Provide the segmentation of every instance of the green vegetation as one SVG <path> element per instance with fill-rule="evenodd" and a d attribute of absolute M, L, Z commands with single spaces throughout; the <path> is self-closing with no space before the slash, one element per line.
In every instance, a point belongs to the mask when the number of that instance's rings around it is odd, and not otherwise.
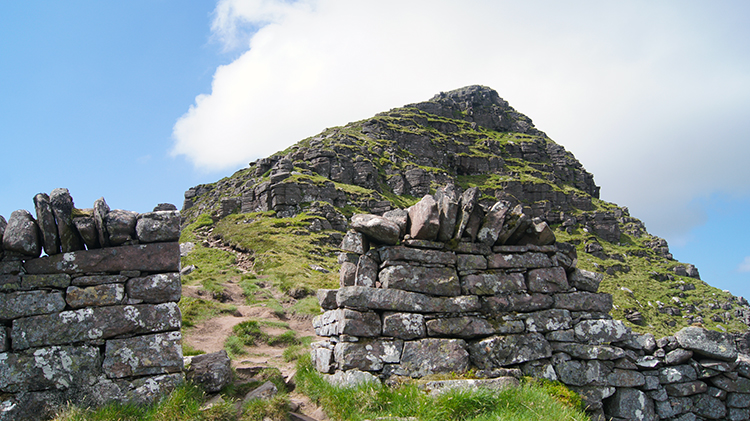
<path fill-rule="evenodd" d="M 576 396 L 559 384 L 550 384 L 534 381 L 525 381 L 519 388 L 509 388 L 499 391 L 481 389 L 474 391 L 450 391 L 433 398 L 422 391 L 414 384 L 407 384 L 394 388 L 372 383 L 349 389 L 332 386 L 323 379 L 312 367 L 308 358 L 302 357 L 298 363 L 297 380 L 298 388 L 321 406 L 331 418 L 338 420 L 356 420 L 375 419 L 379 417 L 415 417 L 419 420 L 531 420 L 535 421 L 556 420 L 589 420 L 588 416 L 584 413 Z"/>
<path fill-rule="evenodd" d="M 267 344 L 271 346 L 280 347 L 300 346 L 305 343 L 310 344 L 310 341 L 301 339 L 297 337 L 297 333 L 290 329 L 289 325 L 283 322 L 276 322 L 252 320 L 248 320 L 239 323 L 233 326 L 233 334 L 227 337 L 223 346 L 232 359 L 247 353 L 246 347 L 262 344 Z M 263 330 L 263 327 L 287 329 L 279 335 L 272 335 Z"/>
<path fill-rule="evenodd" d="M 294 287 L 305 286 L 312 290 L 334 287 L 338 281 L 335 271 L 337 265 L 335 248 L 327 245 L 328 234 L 310 232 L 307 228 L 315 216 L 309 216 L 303 213 L 291 218 L 275 218 L 267 213 L 252 213 L 246 214 L 230 215 L 216 223 L 213 233 L 236 247 L 246 250 L 251 250 L 254 258 L 254 270 L 256 274 L 265 276 L 264 282 L 269 282 L 285 293 Z M 312 264 L 328 269 L 330 273 L 324 273 L 311 269 Z"/>
<path fill-rule="evenodd" d="M 192 327 L 204 320 L 223 314 L 233 314 L 237 311 L 236 307 L 229 305 L 219 303 L 214 301 L 197 298 L 183 296 L 178 305 L 181 311 L 182 317 L 182 327 Z"/>

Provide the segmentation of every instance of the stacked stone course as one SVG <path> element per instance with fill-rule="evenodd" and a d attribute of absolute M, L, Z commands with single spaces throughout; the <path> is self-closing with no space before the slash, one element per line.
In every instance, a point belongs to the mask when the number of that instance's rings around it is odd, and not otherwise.
<path fill-rule="evenodd" d="M 48 419 L 68 402 L 83 406 L 98 406 L 114 401 L 125 403 L 149 403 L 184 380 L 181 344 L 181 315 L 177 304 L 181 296 L 179 236 L 180 217 L 174 206 L 160 205 L 152 212 L 141 214 L 117 210 L 110 211 L 103 199 L 99 199 L 92 210 L 74 210 L 72 199 L 66 189 L 56 189 L 50 197 L 41 193 L 34 198 L 37 220 L 26 210 L 14 211 L 8 222 L 0 215 L 0 375 L 0 421 Z M 42 248 L 46 255 L 39 258 Z"/>
<path fill-rule="evenodd" d="M 481 207 L 474 192 L 465 192 L 460 198 L 447 186 L 407 210 L 392 211 L 382 215 L 355 215 L 342 244 L 340 289 L 317 292 L 324 313 L 313 320 L 316 333 L 329 339 L 314 344 L 311 353 L 318 372 L 330 374 L 333 382 L 373 380 L 392 381 L 450 373 L 463 373 L 473 368 L 477 379 L 462 383 L 467 387 L 515 384 L 522 375 L 561 381 L 581 396 L 594 420 L 749 420 L 750 415 L 750 357 L 739 354 L 731 335 L 690 326 L 672 336 L 656 340 L 651 334 L 635 334 L 621 321 L 611 319 L 612 296 L 597 291 L 603 275 L 578 269 L 575 247 L 557 242 L 544 222 L 526 217 L 519 207 L 512 209 L 500 202 L 488 210 Z M 455 381 L 429 382 L 425 388 L 456 387 Z"/>

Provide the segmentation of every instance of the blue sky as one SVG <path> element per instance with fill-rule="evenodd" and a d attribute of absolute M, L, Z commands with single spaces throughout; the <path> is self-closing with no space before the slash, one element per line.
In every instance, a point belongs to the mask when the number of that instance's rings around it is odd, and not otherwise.
<path fill-rule="evenodd" d="M 223 0 L 217 1 L 137 0 L 125 2 L 33 1 L 0 3 L 0 140 L 2 147 L 0 214 L 7 218 L 15 208 L 33 209 L 33 194 L 67 186 L 78 207 L 90 207 L 102 195 L 112 207 L 146 212 L 162 201 L 181 205 L 184 191 L 193 185 L 216 181 L 249 163 L 326 129 L 469 84 L 489 85 L 553 139 L 575 154 L 602 188 L 602 198 L 629 207 L 632 215 L 643 220 L 651 233 L 666 238 L 676 259 L 696 265 L 707 283 L 750 298 L 750 248 L 747 244 L 750 204 L 750 104 L 750 3 L 743 1 L 523 1 L 472 0 L 464 2 L 429 0 L 358 2 L 343 0 Z"/>

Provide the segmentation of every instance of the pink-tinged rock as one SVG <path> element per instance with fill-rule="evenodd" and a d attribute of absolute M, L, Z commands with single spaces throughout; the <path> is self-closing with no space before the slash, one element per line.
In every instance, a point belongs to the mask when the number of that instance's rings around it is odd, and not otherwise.
<path fill-rule="evenodd" d="M 383 217 L 395 223 L 399 228 L 399 238 L 401 238 L 405 235 L 409 219 L 409 212 L 405 209 L 395 209 L 383 213 Z"/>
<path fill-rule="evenodd" d="M 39 229 L 36 222 L 30 213 L 25 210 L 17 210 L 12 213 L 4 232 L 3 239 L 3 249 L 6 251 L 14 252 L 31 257 L 39 257 L 42 247 L 40 239 Z"/>
<path fill-rule="evenodd" d="M 45 193 L 40 193 L 34 196 L 35 211 L 37 216 L 37 222 L 41 231 L 41 235 L 44 252 L 48 255 L 56 254 L 60 252 L 60 244 L 57 225 L 51 205 L 49 196 Z"/>
<path fill-rule="evenodd" d="M 408 209 L 409 217 L 409 233 L 412 238 L 432 241 L 437 239 L 440 226 L 440 222 L 437 204 L 432 195 L 425 195 L 420 201 Z"/>
<path fill-rule="evenodd" d="M 50 195 L 50 203 L 55 216 L 61 248 L 61 252 L 65 253 L 84 249 L 84 244 L 79 234 L 72 221 L 72 215 L 74 207 L 73 200 L 68 190 L 64 188 L 57 188 L 52 191 Z"/>
<path fill-rule="evenodd" d="M 399 240 L 400 229 L 396 223 L 380 216 L 368 214 L 355 214 L 351 219 L 351 228 L 362 233 L 370 239 L 378 243 L 389 245 L 395 245 Z"/>
<path fill-rule="evenodd" d="M 504 224 L 505 216 L 510 210 L 510 206 L 508 202 L 502 201 L 497 201 L 483 219 L 481 227 L 478 232 L 477 237 L 478 242 L 486 245 L 491 246 L 496 242 Z"/>
<path fill-rule="evenodd" d="M 320 307 L 325 310 L 328 310 L 336 308 L 336 296 L 337 290 L 333 289 L 318 289 L 316 293 Z"/>
<path fill-rule="evenodd" d="M 104 284 L 81 288 L 76 286 L 71 286 L 67 288 L 66 295 L 66 301 L 70 307 L 74 309 L 78 308 L 96 306 L 105 306 L 109 305 L 122 304 L 126 297 L 125 292 L 125 288 L 123 284 Z"/>
<path fill-rule="evenodd" d="M 171 243 L 156 243 L 106 248 L 93 250 L 64 253 L 26 261 L 24 265 L 27 273 L 35 274 L 56 273 L 80 274 L 84 273 L 101 272 L 117 273 L 130 270 L 150 272 L 178 272 L 180 260 L 179 242 Z"/>
<path fill-rule="evenodd" d="M 133 278 L 129 279 L 126 285 L 127 294 L 128 298 L 140 300 L 146 303 L 153 303 L 176 302 L 180 300 L 181 296 L 181 278 L 178 272 L 155 274 L 144 277 Z"/>
<path fill-rule="evenodd" d="M 182 370 L 183 364 L 180 331 L 169 332 L 146 335 L 123 339 L 111 339 L 107 341 L 104 361 L 101 368 L 109 378 L 118 378 L 158 374 L 176 373 Z"/>
<path fill-rule="evenodd" d="M 505 222 L 497 237 L 496 244 L 500 245 L 507 244 L 515 244 L 514 239 L 520 239 L 524 232 L 531 222 L 529 217 L 523 213 L 523 207 L 519 204 L 508 213 L 505 216 Z"/>
<path fill-rule="evenodd" d="M 550 293 L 567 291 L 569 288 L 566 271 L 561 267 L 553 267 L 549 268 L 542 268 L 530 270 L 527 276 L 527 282 L 529 291 L 533 292 Z"/>
<path fill-rule="evenodd" d="M 597 292 L 600 284 L 603 279 L 603 275 L 599 273 L 578 269 L 574 269 L 571 273 L 569 279 L 570 285 L 581 291 Z"/>

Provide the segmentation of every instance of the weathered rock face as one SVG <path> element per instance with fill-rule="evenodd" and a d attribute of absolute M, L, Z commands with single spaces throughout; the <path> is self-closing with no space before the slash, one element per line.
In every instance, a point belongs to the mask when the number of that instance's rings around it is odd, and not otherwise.
<path fill-rule="evenodd" d="M 225 350 L 217 352 L 189 357 L 190 361 L 186 374 L 187 379 L 199 385 L 208 393 L 215 393 L 219 391 L 232 380 L 231 362 Z"/>
<path fill-rule="evenodd" d="M 68 190 L 63 188 L 53 189 L 50 195 L 50 202 L 57 224 L 58 233 L 61 246 L 61 251 L 64 253 L 84 249 L 83 242 L 74 225 L 72 219 L 72 215 L 74 207 L 73 200 Z"/>
<path fill-rule="evenodd" d="M 44 252 L 48 255 L 56 254 L 60 252 L 60 243 L 57 226 L 48 195 L 44 193 L 40 193 L 34 196 L 34 201 L 37 219 L 42 235 L 42 241 Z"/>

